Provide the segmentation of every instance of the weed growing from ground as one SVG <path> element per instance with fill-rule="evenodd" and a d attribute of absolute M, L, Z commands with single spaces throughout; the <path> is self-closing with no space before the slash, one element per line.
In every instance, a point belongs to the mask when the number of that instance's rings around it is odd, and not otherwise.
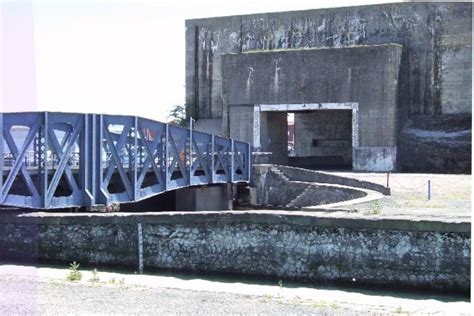
<path fill-rule="evenodd" d="M 122 277 L 119 282 L 119 284 L 122 288 L 125 284 L 125 279 Z"/>
<path fill-rule="evenodd" d="M 335 303 L 331 303 L 324 301 L 319 301 L 312 304 L 313 307 L 319 309 L 334 309 L 332 310 L 338 309 L 341 307 Z"/>
<path fill-rule="evenodd" d="M 90 280 L 89 281 L 93 283 L 99 282 L 100 280 L 100 279 L 98 275 L 98 271 L 95 267 L 92 271 L 92 276 Z"/>
<path fill-rule="evenodd" d="M 78 271 L 80 264 L 75 262 L 70 263 L 69 269 L 69 273 L 67 277 L 67 280 L 72 281 L 80 281 L 82 277 L 82 275 L 80 271 Z"/>
<path fill-rule="evenodd" d="M 375 215 L 377 215 L 381 213 L 382 208 L 378 201 L 375 201 L 372 205 L 370 210 L 370 214 Z"/>
<path fill-rule="evenodd" d="M 401 306 L 399 306 L 395 311 L 394 313 L 397 314 L 408 314 L 407 312 L 403 310 Z"/>

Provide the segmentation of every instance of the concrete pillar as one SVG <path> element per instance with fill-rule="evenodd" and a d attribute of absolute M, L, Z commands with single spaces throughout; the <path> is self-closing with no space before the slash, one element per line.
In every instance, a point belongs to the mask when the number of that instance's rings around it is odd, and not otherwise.
<path fill-rule="evenodd" d="M 220 185 L 201 187 L 194 187 L 184 188 L 176 191 L 176 211 L 209 211 L 232 210 L 232 184 L 224 184 Z"/>
<path fill-rule="evenodd" d="M 260 112 L 260 140 L 261 150 L 264 152 L 271 152 L 268 162 L 274 164 L 288 165 L 288 139 L 287 112 L 274 112 Z"/>

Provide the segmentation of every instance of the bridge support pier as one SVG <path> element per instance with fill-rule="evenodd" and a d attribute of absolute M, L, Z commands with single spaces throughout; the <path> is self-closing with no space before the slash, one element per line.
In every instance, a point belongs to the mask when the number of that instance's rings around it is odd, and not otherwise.
<path fill-rule="evenodd" d="M 232 184 L 223 184 L 219 185 L 215 185 L 203 187 L 192 187 L 181 189 L 176 191 L 176 211 L 209 211 L 232 210 Z"/>

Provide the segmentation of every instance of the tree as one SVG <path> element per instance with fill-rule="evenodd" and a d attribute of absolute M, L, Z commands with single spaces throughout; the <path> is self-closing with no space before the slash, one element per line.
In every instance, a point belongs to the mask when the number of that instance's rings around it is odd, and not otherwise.
<path fill-rule="evenodd" d="M 188 103 L 184 104 L 186 105 L 175 105 L 171 110 L 169 114 L 167 119 L 168 123 L 179 126 L 183 127 L 187 127 L 189 124 L 189 118 L 191 117 L 192 109 L 192 105 Z"/>

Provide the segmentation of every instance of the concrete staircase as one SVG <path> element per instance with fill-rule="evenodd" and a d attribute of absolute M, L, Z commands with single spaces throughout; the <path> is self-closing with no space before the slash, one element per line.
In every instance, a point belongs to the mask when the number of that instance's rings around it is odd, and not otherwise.
<path fill-rule="evenodd" d="M 313 189 L 311 185 L 308 185 L 306 189 L 302 192 L 295 198 L 289 202 L 286 206 L 291 208 L 298 207 L 300 206 L 300 202 L 307 193 Z"/>
<path fill-rule="evenodd" d="M 254 168 L 255 179 L 254 183 L 257 187 L 257 200 L 258 204 L 288 208 L 311 209 L 335 207 L 364 202 L 380 198 L 388 193 L 385 187 L 370 182 L 360 181 L 355 179 L 337 176 L 310 170 L 285 166 L 269 165 L 255 165 Z"/>
<path fill-rule="evenodd" d="M 280 177 L 286 181 L 290 181 L 290 179 L 286 176 L 284 172 L 282 172 L 277 166 L 273 166 L 270 168 L 271 172 L 272 172 L 276 174 Z"/>

